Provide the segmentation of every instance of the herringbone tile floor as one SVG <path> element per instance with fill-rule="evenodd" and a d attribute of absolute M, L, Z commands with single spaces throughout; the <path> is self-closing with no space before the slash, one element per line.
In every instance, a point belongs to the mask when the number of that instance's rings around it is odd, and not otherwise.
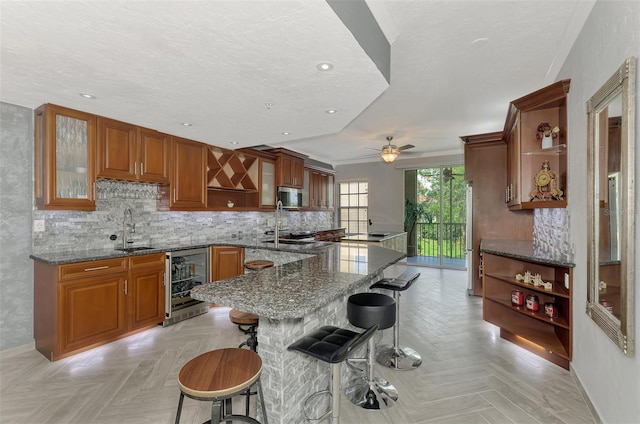
<path fill-rule="evenodd" d="M 341 422 L 349 424 L 488 423 L 595 423 L 594 419 L 570 373 L 500 338 L 498 329 L 481 320 L 481 298 L 467 297 L 465 289 L 466 272 L 412 267 L 422 276 L 401 299 L 401 342 L 421 352 L 423 365 L 413 371 L 395 371 L 377 367 L 378 372 L 397 387 L 401 397 L 394 407 L 384 411 L 368 411 L 355 408 L 342 397 Z M 54 363 L 34 350 L 0 358 L 0 423 L 114 423 L 173 423 L 179 393 L 176 381 L 177 373 L 186 361 L 207 350 L 238 345 L 245 337 L 227 319 L 228 308 L 213 308 L 209 313 L 166 328 L 158 327 Z M 200 423 L 209 418 L 209 404 L 186 399 L 183 411 L 182 423 Z M 396 264 L 384 273 L 388 276 L 399 275 L 406 267 Z M 386 343 L 391 341 L 391 330 L 386 330 L 383 338 Z"/>

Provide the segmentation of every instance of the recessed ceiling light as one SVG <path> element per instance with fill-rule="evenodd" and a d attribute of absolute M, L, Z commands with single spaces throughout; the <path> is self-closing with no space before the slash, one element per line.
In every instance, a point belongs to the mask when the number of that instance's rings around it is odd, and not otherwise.
<path fill-rule="evenodd" d="M 97 98 L 93 95 L 86 93 L 79 93 L 80 96 L 87 99 L 95 99 Z"/>
<path fill-rule="evenodd" d="M 184 126 L 188 127 L 193 125 L 192 123 L 186 122 L 182 122 L 181 125 Z"/>
<path fill-rule="evenodd" d="M 331 109 L 324 111 L 328 114 L 334 114 L 338 111 L 334 109 Z"/>
<path fill-rule="evenodd" d="M 240 143 L 236 141 L 231 141 L 230 144 L 234 145 L 238 145 Z"/>
<path fill-rule="evenodd" d="M 323 71 L 323 72 L 332 70 L 334 65 L 328 62 L 321 62 L 316 65 L 316 67 L 319 71 Z"/>
<path fill-rule="evenodd" d="M 290 135 L 290 133 L 285 131 L 286 132 L 282 132 L 283 135 Z"/>

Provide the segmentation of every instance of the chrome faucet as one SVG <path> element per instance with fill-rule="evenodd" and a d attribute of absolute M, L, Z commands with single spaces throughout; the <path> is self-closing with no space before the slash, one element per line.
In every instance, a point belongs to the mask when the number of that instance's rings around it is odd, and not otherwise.
<path fill-rule="evenodd" d="M 133 221 L 133 211 L 129 208 L 124 209 L 123 226 L 123 249 L 128 248 L 128 244 L 134 242 L 127 240 L 132 236 L 130 235 L 135 233 L 135 224 Z M 129 218 L 128 221 L 129 221 L 127 224 L 127 217 Z"/>
<path fill-rule="evenodd" d="M 274 240 L 274 247 L 277 248 L 279 247 L 279 234 L 280 228 L 282 224 L 282 217 L 283 205 L 282 201 L 278 200 L 276 207 L 275 214 Z"/>

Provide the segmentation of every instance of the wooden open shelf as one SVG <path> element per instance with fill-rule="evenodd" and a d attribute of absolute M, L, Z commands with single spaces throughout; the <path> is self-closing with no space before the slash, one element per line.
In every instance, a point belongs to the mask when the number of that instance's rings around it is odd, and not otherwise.
<path fill-rule="evenodd" d="M 568 370 L 572 354 L 572 268 L 567 266 L 546 264 L 537 259 L 514 258 L 484 252 L 483 257 L 484 266 L 483 283 L 483 319 L 501 328 L 501 337 L 514 343 Z M 511 302 L 511 294 L 514 289 L 522 290 L 524 296 L 535 295 L 539 298 L 540 309 L 536 312 L 528 310 L 525 306 L 514 306 Z M 518 281 L 514 278 L 517 273 L 523 274 L 528 270 L 534 275 L 538 272 L 544 281 L 551 281 L 553 285 L 552 291 Z M 544 313 L 544 305 L 547 301 L 554 303 L 558 309 L 558 318 L 547 317 Z M 567 273 L 569 277 L 569 290 L 564 287 L 564 277 Z"/>
<path fill-rule="evenodd" d="M 243 152 L 239 152 L 214 146 L 209 146 L 207 160 L 207 188 L 249 191 L 258 191 L 258 158 Z"/>

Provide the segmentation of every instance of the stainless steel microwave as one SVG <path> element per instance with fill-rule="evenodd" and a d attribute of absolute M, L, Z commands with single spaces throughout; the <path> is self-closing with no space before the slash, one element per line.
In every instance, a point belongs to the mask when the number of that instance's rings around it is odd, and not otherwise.
<path fill-rule="evenodd" d="M 278 187 L 277 196 L 278 200 L 282 202 L 283 208 L 291 209 L 300 208 L 302 207 L 302 192 L 300 189 L 288 187 Z"/>

